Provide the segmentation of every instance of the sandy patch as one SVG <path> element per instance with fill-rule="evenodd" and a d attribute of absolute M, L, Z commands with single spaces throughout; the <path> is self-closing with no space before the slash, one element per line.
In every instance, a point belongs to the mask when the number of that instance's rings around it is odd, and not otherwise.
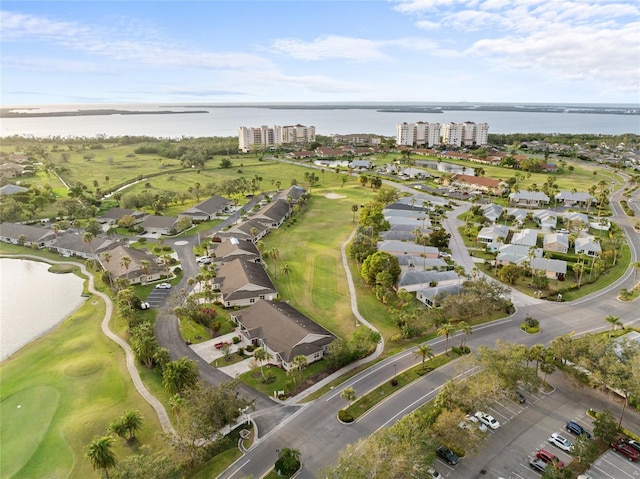
<path fill-rule="evenodd" d="M 325 196 L 326 198 L 331 199 L 337 199 L 346 198 L 346 195 L 342 195 L 333 193 L 327 193 Z"/>

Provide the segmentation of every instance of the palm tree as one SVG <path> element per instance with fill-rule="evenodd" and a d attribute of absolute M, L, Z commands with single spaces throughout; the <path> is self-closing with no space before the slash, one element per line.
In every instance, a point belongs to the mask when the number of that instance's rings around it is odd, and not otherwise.
<path fill-rule="evenodd" d="M 124 425 L 128 435 L 128 441 L 130 442 L 134 440 L 137 432 L 141 430 L 142 426 L 142 422 L 143 418 L 139 411 L 133 410 L 135 411 L 126 411 L 122 417 L 122 422 Z"/>
<path fill-rule="evenodd" d="M 459 288 L 458 293 L 460 296 L 461 290 L 461 280 L 465 275 L 465 268 L 461 265 L 457 265 L 453 267 L 455 272 L 458 276 L 459 281 L 458 284 Z"/>
<path fill-rule="evenodd" d="M 630 266 L 634 268 L 634 287 L 635 287 L 637 280 L 638 271 L 640 270 L 640 261 L 635 261 L 630 264 Z"/>
<path fill-rule="evenodd" d="M 302 355 L 298 355 L 293 358 L 289 372 L 294 382 L 294 391 L 296 391 L 301 378 L 302 369 L 306 367 L 308 363 L 306 357 Z"/>
<path fill-rule="evenodd" d="M 422 368 L 424 371 L 425 367 L 425 363 L 427 358 L 431 359 L 435 357 L 433 351 L 429 346 L 425 344 L 420 344 L 414 352 L 415 355 L 420 357 L 422 361 Z"/>
<path fill-rule="evenodd" d="M 351 210 L 353 213 L 352 223 L 353 222 L 355 222 L 355 216 L 359 208 L 358 204 L 352 204 L 351 209 Z"/>
<path fill-rule="evenodd" d="M 112 449 L 113 439 L 111 436 L 104 436 L 95 439 L 88 445 L 88 449 L 86 456 L 91 462 L 94 469 L 101 469 L 104 471 L 104 475 L 108 478 L 109 477 L 108 470 L 116 465 L 116 460 L 115 454 Z"/>
<path fill-rule="evenodd" d="M 278 451 L 278 459 L 276 462 L 274 467 L 276 471 L 287 477 L 291 477 L 294 473 L 300 469 L 301 463 L 301 453 L 299 450 L 290 448 L 284 448 Z"/>
<path fill-rule="evenodd" d="M 448 322 L 446 322 L 437 330 L 437 334 L 440 335 L 444 335 L 445 337 L 445 354 L 448 355 L 448 340 L 450 335 L 456 332 L 456 327 L 452 324 Z"/>
<path fill-rule="evenodd" d="M 168 392 L 172 393 L 180 393 L 183 391 L 196 385 L 199 375 L 198 367 L 194 361 L 186 357 L 183 357 L 174 361 L 170 361 L 166 366 L 163 372 L 163 385 Z"/>
<path fill-rule="evenodd" d="M 107 265 L 110 263 L 111 258 L 111 254 L 107 251 L 102 254 L 102 256 L 104 260 Z M 111 274 L 109 271 L 107 271 L 110 283 L 110 287 L 113 288 L 113 282 Z"/>
<path fill-rule="evenodd" d="M 609 337 L 611 337 L 613 331 L 617 325 L 621 325 L 620 318 L 616 316 L 611 315 L 607 315 L 605 318 L 606 321 L 610 323 L 611 327 L 610 328 Z"/>
<path fill-rule="evenodd" d="M 457 330 L 461 332 L 463 335 L 461 339 L 461 348 L 465 348 L 466 346 L 466 338 L 468 334 L 472 334 L 472 327 L 465 321 L 460 321 L 457 325 Z"/>
<path fill-rule="evenodd" d="M 287 264 L 285 264 L 282 269 L 282 273 L 287 277 L 287 280 L 289 277 L 290 272 L 291 274 L 291 267 Z"/>
<path fill-rule="evenodd" d="M 355 389 L 352 387 L 347 387 L 342 391 L 340 397 L 348 401 L 349 405 L 350 407 L 352 403 L 352 402 L 356 400 L 357 397 Z"/>
<path fill-rule="evenodd" d="M 279 249 L 275 247 L 273 247 L 268 251 L 268 255 L 274 262 L 274 279 L 277 279 L 277 260 L 280 255 Z"/>
<path fill-rule="evenodd" d="M 255 360 L 259 362 L 258 363 L 260 367 L 260 371 L 262 375 L 264 381 L 266 381 L 266 378 L 263 372 L 262 363 L 267 362 L 272 358 L 272 355 L 266 350 L 262 347 L 259 347 L 254 350 L 254 355 Z"/>
<path fill-rule="evenodd" d="M 132 261 L 131 258 L 127 257 L 128 256 L 123 256 L 120 261 L 120 265 L 126 270 L 124 271 L 128 270 L 129 266 L 130 265 Z"/>

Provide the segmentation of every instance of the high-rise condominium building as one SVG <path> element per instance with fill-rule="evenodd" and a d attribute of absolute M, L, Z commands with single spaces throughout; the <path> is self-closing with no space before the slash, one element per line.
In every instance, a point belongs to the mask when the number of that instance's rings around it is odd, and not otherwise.
<path fill-rule="evenodd" d="M 266 148 L 275 147 L 282 144 L 297 145 L 314 142 L 316 137 L 314 126 L 306 126 L 298 124 L 291 126 L 275 126 L 273 127 L 263 126 L 255 128 L 251 127 L 239 127 L 239 149 L 244 152 L 249 152 L 254 147 Z"/>
<path fill-rule="evenodd" d="M 418 123 L 404 123 L 396 125 L 396 144 L 406 146 L 423 146 L 430 147 L 441 144 L 453 146 L 461 146 L 486 145 L 488 141 L 488 123 L 482 123 L 477 124 L 472 122 L 439 124 L 441 123 L 416 122 Z"/>

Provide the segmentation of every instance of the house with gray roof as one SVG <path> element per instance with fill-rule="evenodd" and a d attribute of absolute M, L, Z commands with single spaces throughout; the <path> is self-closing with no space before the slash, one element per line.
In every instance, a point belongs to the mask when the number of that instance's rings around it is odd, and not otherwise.
<path fill-rule="evenodd" d="M 459 294 L 462 289 L 459 284 L 455 283 L 456 284 L 450 284 L 422 289 L 416 291 L 416 298 L 428 307 L 438 307 L 440 304 L 447 296 Z"/>
<path fill-rule="evenodd" d="M 481 206 L 482 215 L 493 223 L 494 223 L 501 217 L 503 210 L 503 206 L 492 203 Z"/>
<path fill-rule="evenodd" d="M 530 252 L 532 251 L 532 247 L 524 245 L 506 244 L 499 249 L 496 259 L 498 265 L 504 266 L 510 264 L 514 264 L 519 265 L 530 260 Z M 538 248 L 533 248 L 533 253 L 534 257 L 541 257 L 543 253 L 542 249 Z"/>
<path fill-rule="evenodd" d="M 284 199 L 276 199 L 265 205 L 252 216 L 252 219 L 257 220 L 262 222 L 270 228 L 279 228 L 289 216 L 291 212 L 291 205 Z"/>
<path fill-rule="evenodd" d="M 238 224 L 228 230 L 217 233 L 216 236 L 223 238 L 229 238 L 234 237 L 240 240 L 249 241 L 255 243 L 261 239 L 269 233 L 271 228 L 262 221 L 255 219 L 250 219 Z"/>
<path fill-rule="evenodd" d="M 28 191 L 28 188 L 26 188 L 21 186 L 10 184 L 8 184 L 1 187 L 0 188 L 0 196 L 8 196 Z"/>
<path fill-rule="evenodd" d="M 409 292 L 414 292 L 418 290 L 433 287 L 432 284 L 436 284 L 440 286 L 447 284 L 459 283 L 460 279 L 455 271 L 428 271 L 416 269 L 414 270 L 408 270 L 402 273 L 401 274 L 397 284 L 398 290 L 403 289 Z"/>
<path fill-rule="evenodd" d="M 108 238 L 102 237 L 93 237 L 90 241 L 86 242 L 83 235 L 70 231 L 66 231 L 56 239 L 49 249 L 65 257 L 78 257 L 86 259 L 96 259 L 99 253 L 110 250 L 118 246 L 118 242 Z"/>
<path fill-rule="evenodd" d="M 544 192 L 536 191 L 520 191 L 516 192 L 509 193 L 509 199 L 511 203 L 523 206 L 532 207 L 538 207 L 542 205 L 547 205 L 549 202 L 549 198 Z"/>
<path fill-rule="evenodd" d="M 531 260 L 531 268 L 535 271 L 542 271 L 549 279 L 557 279 L 561 281 L 564 281 L 567 270 L 567 262 L 563 260 L 552 259 L 541 257 L 536 257 Z"/>
<path fill-rule="evenodd" d="M 507 208 L 506 213 L 506 215 L 512 217 L 513 221 L 520 222 L 524 222 L 526 219 L 529 212 L 529 211 L 524 209 L 518 208 Z"/>
<path fill-rule="evenodd" d="M 442 258 L 427 258 L 423 256 L 415 255 L 400 255 L 396 256 L 399 265 L 402 271 L 415 270 L 435 270 L 446 269 L 448 265 L 446 261 Z"/>
<path fill-rule="evenodd" d="M 560 253 L 567 253 L 569 245 L 568 235 L 561 233 L 551 233 L 544 235 L 543 241 L 543 251 L 555 252 Z"/>
<path fill-rule="evenodd" d="M 223 263 L 218 267 L 214 285 L 214 289 L 219 289 L 221 294 L 221 301 L 224 307 L 239 307 L 252 305 L 261 299 L 272 300 L 276 299 L 278 293 L 262 264 L 251 261 L 242 258 L 238 258 L 228 262 Z"/>
<path fill-rule="evenodd" d="M 96 218 L 100 223 L 112 225 L 118 223 L 123 217 L 127 216 L 131 216 L 135 219 L 135 224 L 139 224 L 148 215 L 141 211 L 137 210 L 115 207 L 107 211 Z"/>
<path fill-rule="evenodd" d="M 178 220 L 176 217 L 149 215 L 144 218 L 140 225 L 147 234 L 158 235 L 170 235 L 174 229 L 175 230 Z"/>
<path fill-rule="evenodd" d="M 522 230 L 514 232 L 514 233 L 510 242 L 513 245 L 522 245 L 530 247 L 535 245 L 536 247 L 539 230 L 526 228 Z"/>
<path fill-rule="evenodd" d="M 297 185 L 292 185 L 277 193 L 276 197 L 279 199 L 283 199 L 288 202 L 295 204 L 299 202 L 300 200 L 307 192 L 305 189 Z"/>
<path fill-rule="evenodd" d="M 231 317 L 240 327 L 240 333 L 247 341 L 255 346 L 262 347 L 272 356 L 271 363 L 281 366 L 287 371 L 292 368 L 293 359 L 297 356 L 305 356 L 308 365 L 324 358 L 328 351 L 328 346 L 337 337 L 286 302 L 259 300 L 252 305 L 245 309 L 232 313 Z"/>
<path fill-rule="evenodd" d="M 242 258 L 246 260 L 258 263 L 261 262 L 261 256 L 259 251 L 253 242 L 237 239 L 239 238 L 231 237 L 226 239 L 217 245 L 214 251 L 215 259 L 216 262 L 228 262 L 238 258 Z"/>
<path fill-rule="evenodd" d="M 178 217 L 187 217 L 191 218 L 192 222 L 199 222 L 211 220 L 228 212 L 232 203 L 230 200 L 219 195 L 216 195 L 203 201 L 179 214 Z"/>
<path fill-rule="evenodd" d="M 162 265 L 158 264 L 156 256 L 146 249 L 141 250 L 130 247 L 126 245 L 118 245 L 114 248 L 97 254 L 97 259 L 104 270 L 109 272 L 112 279 L 126 279 L 132 284 L 140 284 L 145 285 L 151 282 L 156 281 L 164 277 L 167 274 Z"/>
<path fill-rule="evenodd" d="M 576 206 L 581 207 L 586 207 L 598 204 L 597 203 L 597 199 L 588 192 L 579 192 L 565 191 L 563 190 L 556 194 L 555 197 L 556 201 L 560 203 L 566 207 L 572 207 Z"/>
<path fill-rule="evenodd" d="M 533 220 L 537 223 L 540 228 L 555 229 L 557 225 L 558 216 L 556 212 L 548 210 L 533 210 Z"/>
<path fill-rule="evenodd" d="M 496 243 L 505 241 L 509 233 L 509 228 L 504 225 L 490 225 L 492 226 L 483 227 L 479 232 L 477 236 L 477 241 L 484 243 Z"/>
<path fill-rule="evenodd" d="M 579 236 L 581 237 L 576 238 L 575 243 L 574 249 L 576 254 L 584 254 L 591 257 L 599 256 L 602 251 L 600 244 L 592 235 Z"/>
<path fill-rule="evenodd" d="M 419 256 L 424 255 L 428 258 L 438 258 L 439 252 L 437 248 L 430 246 L 424 246 L 411 242 L 409 242 L 390 240 L 378 242 L 377 245 L 378 251 L 383 251 L 393 255 L 399 255 L 410 254 Z"/>
<path fill-rule="evenodd" d="M 50 229 L 37 226 L 26 225 L 17 223 L 4 222 L 0 224 L 0 241 L 16 245 L 23 245 L 29 247 L 36 247 L 39 249 L 52 246 L 56 238 L 55 233 Z"/>

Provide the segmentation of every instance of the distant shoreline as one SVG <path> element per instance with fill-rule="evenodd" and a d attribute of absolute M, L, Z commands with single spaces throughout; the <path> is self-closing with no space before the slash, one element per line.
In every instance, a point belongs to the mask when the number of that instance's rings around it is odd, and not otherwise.
<path fill-rule="evenodd" d="M 12 108 L 2 108 L 0 111 L 0 118 L 23 118 L 46 117 L 59 117 L 82 116 L 118 115 L 138 115 L 177 114 L 210 113 L 208 111 L 200 110 L 178 111 L 165 110 L 157 111 L 131 110 L 101 109 L 78 110 L 70 111 L 44 112 L 21 112 L 13 111 L 20 108 L 10 109 Z M 35 110 L 35 108 L 29 108 L 29 110 Z"/>

